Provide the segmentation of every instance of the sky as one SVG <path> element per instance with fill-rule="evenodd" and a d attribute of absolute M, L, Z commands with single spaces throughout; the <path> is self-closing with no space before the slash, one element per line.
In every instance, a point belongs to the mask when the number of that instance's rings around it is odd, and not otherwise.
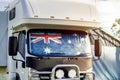
<path fill-rule="evenodd" d="M 113 23 L 115 20 L 115 19 L 120 18 L 120 0 L 80 0 L 86 2 L 87 3 L 91 3 L 95 4 L 99 12 L 101 26 L 104 30 L 111 34 L 112 34 L 112 32 L 111 27 Z M 0 11 L 4 10 L 6 8 L 3 8 L 13 1 L 14 0 L 0 0 Z M 79 0 L 72 0 L 75 1 L 81 1 Z"/>
<path fill-rule="evenodd" d="M 0 0 L 0 11 L 3 11 L 4 10 L 4 6 L 5 7 L 14 0 Z"/>
<path fill-rule="evenodd" d="M 100 18 L 101 26 L 110 33 L 112 33 L 111 30 L 112 32 L 111 27 L 112 25 L 117 18 L 120 18 L 120 0 L 98 0 L 96 3 L 97 7 L 99 11 Z"/>

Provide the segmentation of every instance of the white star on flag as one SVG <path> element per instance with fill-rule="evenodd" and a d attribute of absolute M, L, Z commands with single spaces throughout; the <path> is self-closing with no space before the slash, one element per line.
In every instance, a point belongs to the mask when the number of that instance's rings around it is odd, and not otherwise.
<path fill-rule="evenodd" d="M 45 49 L 44 47 L 44 52 L 49 54 L 50 53 L 52 52 L 50 48 L 46 47 Z"/>
<path fill-rule="evenodd" d="M 68 40 L 68 43 L 71 44 L 72 43 L 71 40 Z"/>

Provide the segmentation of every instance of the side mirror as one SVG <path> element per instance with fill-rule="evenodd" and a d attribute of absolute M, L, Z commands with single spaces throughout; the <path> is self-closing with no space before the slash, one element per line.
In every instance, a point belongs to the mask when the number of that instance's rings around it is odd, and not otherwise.
<path fill-rule="evenodd" d="M 17 54 L 17 37 L 12 36 L 10 37 L 9 38 L 9 56 L 16 56 Z"/>
<path fill-rule="evenodd" d="M 100 57 L 102 53 L 102 43 L 100 39 L 96 39 L 98 40 L 95 40 L 95 55 L 96 57 Z"/>

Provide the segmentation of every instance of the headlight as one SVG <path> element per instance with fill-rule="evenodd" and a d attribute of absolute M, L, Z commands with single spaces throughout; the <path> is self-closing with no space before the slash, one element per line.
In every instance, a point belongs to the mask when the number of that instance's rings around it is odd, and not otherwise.
<path fill-rule="evenodd" d="M 64 71 L 62 69 L 58 69 L 56 72 L 56 77 L 60 79 L 64 77 Z"/>
<path fill-rule="evenodd" d="M 74 69 L 70 69 L 72 70 L 69 70 L 68 75 L 70 78 L 75 78 L 77 73 L 76 72 Z"/>

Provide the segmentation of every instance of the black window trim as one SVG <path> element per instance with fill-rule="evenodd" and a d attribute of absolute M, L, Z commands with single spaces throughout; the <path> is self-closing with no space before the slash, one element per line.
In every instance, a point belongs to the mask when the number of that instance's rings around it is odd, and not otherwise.
<path fill-rule="evenodd" d="M 16 8 L 15 7 L 13 8 L 9 11 L 9 20 L 13 20 L 16 16 Z"/>

